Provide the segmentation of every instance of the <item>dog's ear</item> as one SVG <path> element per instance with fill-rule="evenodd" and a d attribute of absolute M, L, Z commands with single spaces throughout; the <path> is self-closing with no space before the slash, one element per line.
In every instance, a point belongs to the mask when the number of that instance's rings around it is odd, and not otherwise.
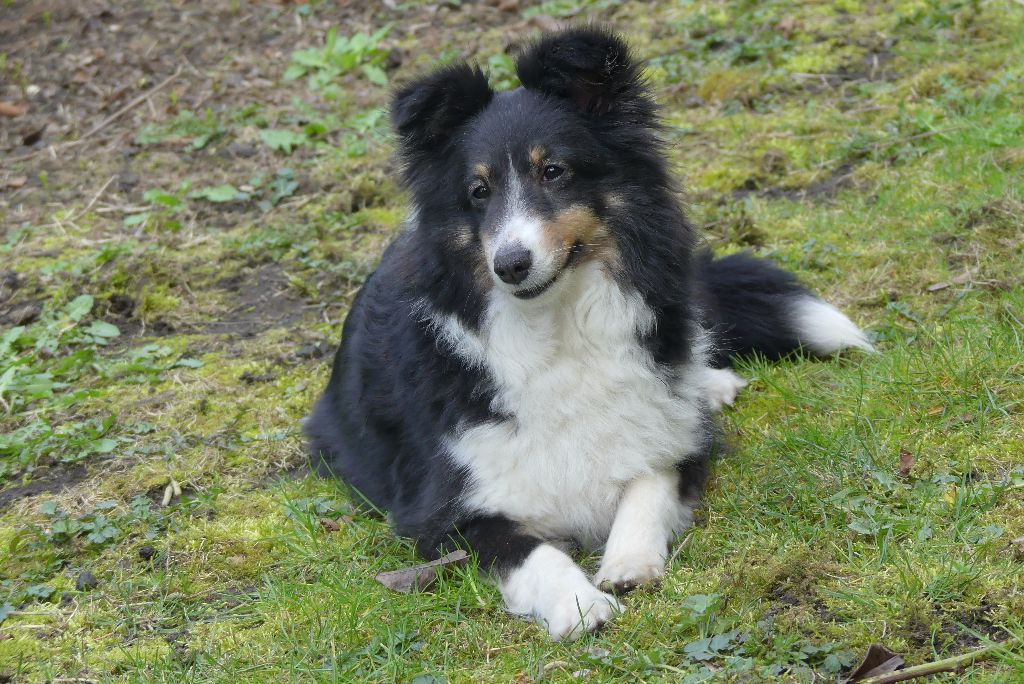
<path fill-rule="evenodd" d="M 635 64 L 623 39 L 610 31 L 599 27 L 588 26 L 573 28 L 547 35 L 521 53 L 516 62 L 517 72 L 524 87 L 567 99 L 580 111 L 600 117 L 616 112 L 626 113 L 639 111 L 649 112 L 649 101 L 639 66 Z"/>
<path fill-rule="evenodd" d="M 397 91 L 391 104 L 391 119 L 405 152 L 430 151 L 448 142 L 456 128 L 487 106 L 493 96 L 485 75 L 477 68 L 464 63 L 457 63 L 442 68 L 427 76 L 406 85 Z"/>

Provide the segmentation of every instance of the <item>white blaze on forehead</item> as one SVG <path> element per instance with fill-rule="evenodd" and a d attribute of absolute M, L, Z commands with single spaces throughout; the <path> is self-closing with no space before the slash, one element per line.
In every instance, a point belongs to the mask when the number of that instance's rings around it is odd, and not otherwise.
<path fill-rule="evenodd" d="M 544 238 L 544 223 L 539 215 L 529 206 L 524 189 L 524 178 L 518 173 L 510 156 L 508 161 L 507 186 L 504 196 L 504 205 L 496 224 L 491 238 L 485 241 L 487 257 L 492 266 L 496 255 L 503 247 L 517 245 L 530 251 L 532 259 L 532 265 L 527 280 L 515 286 L 516 289 L 528 289 L 545 283 L 555 275 L 564 261 L 564 255 L 554 252 Z M 508 287 L 497 279 L 498 287 Z"/>
<path fill-rule="evenodd" d="M 524 199 L 522 181 L 515 169 L 510 155 L 509 157 L 508 174 L 508 194 L 506 205 L 505 217 L 507 218 L 527 213 Z"/>
<path fill-rule="evenodd" d="M 509 163 L 507 176 L 508 182 L 504 209 L 496 227 L 494 238 L 491 242 L 491 258 L 504 245 L 517 242 L 537 255 L 542 247 L 542 223 L 526 204 L 522 181 L 509 156 Z"/>

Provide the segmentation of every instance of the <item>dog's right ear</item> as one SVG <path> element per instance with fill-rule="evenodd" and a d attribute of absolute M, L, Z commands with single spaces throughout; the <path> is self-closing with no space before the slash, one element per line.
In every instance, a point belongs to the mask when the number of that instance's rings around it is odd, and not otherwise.
<path fill-rule="evenodd" d="M 435 151 L 450 140 L 456 128 L 481 111 L 489 104 L 494 94 L 481 70 L 464 63 L 458 63 L 446 66 L 427 76 L 405 85 L 394 96 L 391 107 L 391 118 L 393 126 L 400 137 L 404 153 Z"/>

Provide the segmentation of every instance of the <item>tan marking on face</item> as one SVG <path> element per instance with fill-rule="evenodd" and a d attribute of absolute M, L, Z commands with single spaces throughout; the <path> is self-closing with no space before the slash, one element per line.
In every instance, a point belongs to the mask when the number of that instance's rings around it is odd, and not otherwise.
<path fill-rule="evenodd" d="M 479 286 L 485 291 L 489 291 L 494 284 L 490 276 L 491 266 L 486 255 L 487 253 L 488 236 L 482 234 L 480 246 L 476 247 L 471 263 L 473 275 Z M 474 239 L 472 226 L 468 225 L 459 225 L 454 232 L 454 241 L 459 248 L 468 249 L 474 247 L 473 243 Z"/>
<path fill-rule="evenodd" d="M 485 230 L 480 233 L 480 240 L 482 249 L 481 252 L 482 257 L 486 262 L 486 255 L 491 254 L 491 241 L 493 237 L 488 231 Z"/>
<path fill-rule="evenodd" d="M 620 260 L 616 246 L 608 228 L 588 207 L 578 205 L 570 207 L 556 216 L 553 220 L 545 224 L 543 229 L 545 246 L 550 251 L 563 253 L 563 259 L 567 258 L 569 250 L 578 242 L 583 248 L 581 260 L 596 259 L 604 261 L 610 265 L 616 265 Z"/>
<path fill-rule="evenodd" d="M 487 292 L 494 288 L 494 282 L 491 276 L 491 268 L 486 257 L 481 251 L 473 262 L 472 270 L 474 278 L 478 286 L 482 291 Z"/>
<path fill-rule="evenodd" d="M 485 180 L 489 180 L 490 172 L 490 167 L 486 164 L 481 163 L 473 166 L 472 170 L 475 176 Z"/>
<path fill-rule="evenodd" d="M 543 147 L 535 146 L 530 149 L 529 156 L 530 161 L 533 167 L 538 168 L 542 165 L 547 155 Z"/>

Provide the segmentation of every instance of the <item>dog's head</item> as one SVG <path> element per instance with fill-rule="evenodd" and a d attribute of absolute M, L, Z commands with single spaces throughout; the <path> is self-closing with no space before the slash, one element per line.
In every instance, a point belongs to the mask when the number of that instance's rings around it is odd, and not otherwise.
<path fill-rule="evenodd" d="M 437 231 L 491 286 L 524 300 L 538 297 L 582 262 L 600 258 L 614 266 L 620 254 L 608 217 L 643 199 L 634 195 L 651 191 L 649 184 L 668 185 L 654 131 L 657 126 L 653 102 L 625 43 L 617 36 L 598 28 L 577 28 L 546 36 L 523 51 L 516 62 L 522 89 L 494 94 L 481 70 L 463 64 L 448 66 L 399 90 L 392 105 L 392 120 L 398 133 L 406 179 L 420 211 L 420 230 Z"/>

